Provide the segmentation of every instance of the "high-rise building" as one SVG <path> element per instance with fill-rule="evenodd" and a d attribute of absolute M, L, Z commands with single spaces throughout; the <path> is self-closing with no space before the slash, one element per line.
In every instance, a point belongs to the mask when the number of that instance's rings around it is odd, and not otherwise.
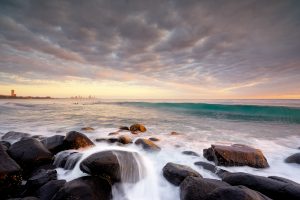
<path fill-rule="evenodd" d="M 16 97 L 16 95 L 14 91 L 15 90 L 11 90 L 11 97 Z"/>

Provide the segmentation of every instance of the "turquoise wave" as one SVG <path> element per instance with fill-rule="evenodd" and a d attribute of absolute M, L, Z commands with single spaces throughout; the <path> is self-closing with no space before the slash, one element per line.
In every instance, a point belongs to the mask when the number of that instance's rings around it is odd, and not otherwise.
<path fill-rule="evenodd" d="M 300 123 L 300 108 L 289 107 L 281 106 L 272 106 L 250 105 L 237 105 L 221 104 L 199 103 L 161 103 L 139 102 L 124 102 L 120 104 L 124 104 L 131 105 L 135 106 L 148 107 L 160 109 L 166 109 L 171 111 L 180 112 L 187 114 L 195 115 L 201 117 L 223 118 L 228 119 L 234 120 L 238 120 L 265 121 L 273 121 L 285 123 Z"/>

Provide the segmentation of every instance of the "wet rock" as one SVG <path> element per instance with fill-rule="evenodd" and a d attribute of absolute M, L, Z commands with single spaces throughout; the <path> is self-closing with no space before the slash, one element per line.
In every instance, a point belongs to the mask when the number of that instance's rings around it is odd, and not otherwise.
<path fill-rule="evenodd" d="M 91 127 L 84 127 L 80 129 L 83 131 L 94 131 L 95 129 Z"/>
<path fill-rule="evenodd" d="M 123 182 L 125 181 L 130 182 L 134 182 L 138 181 L 139 171 L 139 166 L 135 158 L 135 157 L 139 156 L 137 153 L 133 152 L 122 151 L 116 150 L 111 150 L 109 151 L 104 151 L 93 154 L 82 161 L 80 165 L 80 169 L 84 172 L 94 176 L 99 176 L 108 178 L 112 183 L 121 181 L 121 164 L 123 169 L 126 169 L 127 180 L 122 180 Z M 123 163 L 119 162 L 121 159 L 126 161 Z"/>
<path fill-rule="evenodd" d="M 76 149 L 83 148 L 87 147 L 95 145 L 94 144 L 88 137 L 83 134 L 79 132 L 73 131 L 69 132 L 68 132 L 64 140 L 64 143 L 67 149 Z"/>
<path fill-rule="evenodd" d="M 216 165 L 231 166 L 244 166 L 246 165 L 251 167 L 260 168 L 264 168 L 269 167 L 269 165 L 265 157 L 261 151 L 261 150 L 250 147 L 245 145 L 235 144 L 230 146 L 218 145 L 211 145 L 211 147 L 207 149 L 204 149 L 203 153 L 204 157 L 208 159 L 210 161 L 214 161 Z"/>
<path fill-rule="evenodd" d="M 181 185 L 180 184 L 187 176 L 202 177 L 198 172 L 187 166 L 173 163 L 170 162 L 166 164 L 163 169 L 163 176 L 171 183 L 177 186 Z"/>
<path fill-rule="evenodd" d="M 124 144 L 128 144 L 132 143 L 132 138 L 127 135 L 123 135 L 118 138 L 118 139 L 120 143 Z"/>
<path fill-rule="evenodd" d="M 147 131 L 146 127 L 142 124 L 134 124 L 130 126 L 130 131 L 133 132 L 146 132 Z"/>
<path fill-rule="evenodd" d="M 112 132 L 108 134 L 109 136 L 114 135 L 118 135 L 120 133 L 118 132 Z"/>
<path fill-rule="evenodd" d="M 64 140 L 65 136 L 59 135 L 55 135 L 44 139 L 41 141 L 48 150 L 54 154 L 55 154 L 65 149 L 64 142 Z"/>
<path fill-rule="evenodd" d="M 203 178 L 199 177 L 188 176 L 180 185 L 180 199 L 183 200 L 200 200 L 205 198 L 206 196 L 217 188 L 231 186 L 227 183 L 223 182 L 219 180 Z"/>
<path fill-rule="evenodd" d="M 292 155 L 285 159 L 285 162 L 288 163 L 293 163 L 300 164 L 300 153 L 296 153 Z"/>
<path fill-rule="evenodd" d="M 293 184 L 293 183 L 276 179 L 259 176 L 249 174 L 239 172 L 241 173 L 227 173 L 223 180 L 224 181 L 230 184 L 235 186 L 238 185 L 242 185 L 247 187 L 253 190 L 260 192 L 265 195 L 275 200 L 285 200 L 283 199 L 295 200 L 300 199 L 300 185 L 298 184 Z"/>
<path fill-rule="evenodd" d="M 32 196 L 28 197 L 20 198 L 12 198 L 6 200 L 39 200 L 39 198 Z"/>
<path fill-rule="evenodd" d="M 260 193 L 243 186 L 229 186 L 227 187 L 221 187 L 214 190 L 209 194 L 206 196 L 205 200 L 271 200 L 271 199 L 264 195 Z"/>
<path fill-rule="evenodd" d="M 293 181 L 282 177 L 274 176 L 269 176 L 268 178 L 272 179 L 286 183 L 297 184 L 295 185 L 299 184 Z"/>
<path fill-rule="evenodd" d="M 56 180 L 57 178 L 57 171 L 55 170 L 43 170 L 45 169 L 41 170 L 27 180 L 25 187 L 26 189 L 25 194 L 30 195 L 34 194 L 35 191 L 39 188 L 47 183 L 52 180 Z"/>
<path fill-rule="evenodd" d="M 59 152 L 59 153 L 55 155 L 54 165 L 57 167 L 60 167 L 69 170 L 73 169 L 78 161 L 79 161 L 82 156 L 82 153 L 78 152 L 74 150 L 64 150 L 66 151 Z"/>
<path fill-rule="evenodd" d="M 22 178 L 22 170 L 20 166 L 11 158 L 3 148 L 3 145 L 0 144 L 0 197 L 5 197 L 13 188 L 14 187 L 21 184 Z"/>
<path fill-rule="evenodd" d="M 182 135 L 179 133 L 174 131 L 169 134 L 174 136 L 177 135 Z"/>
<path fill-rule="evenodd" d="M 161 150 L 162 149 L 150 140 L 141 138 L 140 138 L 136 140 L 135 143 L 137 145 L 142 146 L 144 150 L 148 151 L 157 152 Z"/>
<path fill-rule="evenodd" d="M 187 155 L 195 156 L 199 157 L 200 155 L 197 153 L 193 151 L 183 151 L 182 154 Z"/>
<path fill-rule="evenodd" d="M 11 145 L 9 142 L 5 141 L 0 141 L 0 146 L 1 144 L 3 148 L 6 152 L 8 150 Z"/>
<path fill-rule="evenodd" d="M 56 194 L 52 199 L 53 200 L 85 200 L 110 200 L 112 196 L 111 191 L 111 187 L 110 183 L 106 180 L 99 177 L 90 176 L 86 176 L 71 181 L 66 183 Z"/>
<path fill-rule="evenodd" d="M 228 171 L 222 169 L 217 167 L 212 164 L 205 162 L 200 161 L 193 163 L 197 166 L 199 166 L 206 170 L 207 170 L 217 175 L 222 178 L 224 175 L 224 174 L 228 172 Z"/>
<path fill-rule="evenodd" d="M 39 141 L 35 139 L 31 138 L 26 138 L 28 139 L 21 140 L 11 145 L 8 151 L 9 155 L 15 160 L 16 160 L 21 167 L 25 170 L 30 170 L 34 167 L 36 167 L 43 164 L 51 162 L 53 157 L 52 153 L 48 151 L 44 145 Z"/>
<path fill-rule="evenodd" d="M 129 131 L 130 130 L 129 127 L 125 126 L 121 126 L 120 125 L 119 130 L 124 130 Z"/>
<path fill-rule="evenodd" d="M 154 137 L 150 137 L 149 140 L 156 142 L 156 141 L 160 141 L 160 139 Z"/>
<path fill-rule="evenodd" d="M 107 142 L 111 143 L 115 143 L 120 141 L 119 140 L 118 138 L 109 138 L 108 137 Z"/>
<path fill-rule="evenodd" d="M 24 137 L 30 137 L 31 135 L 27 133 L 20 132 L 10 131 L 3 135 L 1 139 L 5 141 L 8 141 L 13 143 L 19 140 Z"/>
<path fill-rule="evenodd" d="M 45 184 L 36 191 L 36 195 L 41 199 L 39 200 L 51 200 L 58 191 L 65 185 L 66 181 L 64 180 L 52 180 Z"/>

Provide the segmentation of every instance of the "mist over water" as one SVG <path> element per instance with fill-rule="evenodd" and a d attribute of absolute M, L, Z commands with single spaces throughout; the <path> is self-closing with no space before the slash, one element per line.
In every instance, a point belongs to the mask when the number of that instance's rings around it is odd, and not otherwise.
<path fill-rule="evenodd" d="M 168 161 L 187 165 L 198 171 L 203 177 L 216 178 L 216 176 L 201 168 L 196 167 L 193 163 L 199 161 L 207 161 L 202 155 L 202 150 L 213 144 L 230 144 L 239 143 L 253 146 L 262 150 L 266 157 L 271 167 L 266 169 L 256 169 L 248 167 L 227 167 L 226 170 L 234 172 L 242 171 L 264 176 L 282 176 L 300 183 L 299 165 L 284 163 L 284 159 L 290 155 L 299 151 L 300 143 L 300 100 L 277 100 L 243 101 L 213 100 L 188 102 L 168 101 L 116 101 L 84 100 L 77 102 L 73 100 L 54 100 L 0 100 L 0 133 L 5 133 L 9 131 L 18 131 L 47 136 L 56 135 L 65 135 L 67 131 L 76 130 L 82 132 L 92 139 L 107 137 L 108 133 L 116 131 L 119 126 L 128 126 L 137 122 L 145 124 L 148 130 L 146 133 L 142 133 L 135 137 L 157 137 L 161 139 L 157 143 L 163 150 L 157 154 L 148 154 L 132 143 L 124 148 L 137 153 L 136 161 L 139 166 L 140 173 L 139 181 L 135 184 L 129 183 L 113 186 L 114 200 L 130 200 L 147 198 L 152 199 L 170 200 L 179 199 L 178 188 L 171 185 L 162 177 L 162 168 Z M 59 169 L 59 178 L 69 180 L 86 175 L 78 169 L 80 161 L 93 153 L 110 149 L 120 149 L 121 147 L 95 142 L 98 146 L 87 150 L 81 150 L 83 155 L 73 170 Z M 201 155 L 200 157 L 188 156 L 180 153 L 185 150 L 192 150 Z M 88 126 L 93 127 L 96 131 L 86 132 L 80 129 Z M 171 131 L 181 133 L 180 135 L 170 136 Z M 122 191 L 129 191 L 126 196 L 122 195 Z M 126 169 L 123 175 L 126 180 L 126 173 Z M 127 161 L 120 158 L 121 163 Z"/>

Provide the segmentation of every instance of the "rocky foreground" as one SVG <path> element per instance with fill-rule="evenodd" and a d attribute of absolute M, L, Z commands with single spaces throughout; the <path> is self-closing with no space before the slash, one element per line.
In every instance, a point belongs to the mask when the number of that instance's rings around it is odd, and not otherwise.
<path fill-rule="evenodd" d="M 63 180 L 57 180 L 57 173 L 56 168 L 73 169 L 83 154 L 76 149 L 89 148 L 96 144 L 80 132 L 72 131 L 64 135 L 57 135 L 49 137 L 33 136 L 27 133 L 15 132 L 8 132 L 1 137 L 0 146 L 0 199 L 45 200 L 71 200 L 75 199 L 98 200 L 107 200 L 112 199 L 112 187 L 115 183 L 124 182 L 137 183 L 144 175 L 138 173 L 137 153 L 133 152 L 116 150 L 107 150 L 92 154 L 83 160 L 80 164 L 80 170 L 89 175 L 67 182 Z M 239 144 L 229 146 L 215 145 L 203 150 L 203 155 L 209 162 L 196 162 L 195 165 L 216 174 L 220 179 L 212 179 L 204 178 L 199 173 L 188 166 L 169 162 L 162 168 L 162 174 L 170 183 L 180 188 L 180 200 L 266 200 L 270 199 L 279 200 L 300 200 L 300 184 L 284 178 L 275 176 L 265 177 L 242 173 L 233 173 L 219 168 L 218 166 L 248 166 L 258 168 L 266 168 L 270 166 L 261 150 Z M 142 124 L 135 124 L 130 127 L 121 127 L 118 131 L 109 134 L 111 138 L 98 138 L 94 142 L 116 143 L 123 146 L 133 143 L 150 153 L 157 153 L 162 149 L 154 143 L 160 138 L 144 138 L 138 134 L 148 130 Z M 300 164 L 300 152 L 287 158 L 284 162 Z M 130 176 L 123 178 L 120 167 L 124 167 L 124 163 L 120 164 L 120 158 L 126 160 L 125 167 Z M 199 156 L 197 152 L 189 151 L 181 152 L 188 156 Z M 81 131 L 93 131 L 92 127 L 84 127 Z M 169 135 L 178 135 L 175 131 Z M 132 138 L 132 134 L 139 137 Z"/>

